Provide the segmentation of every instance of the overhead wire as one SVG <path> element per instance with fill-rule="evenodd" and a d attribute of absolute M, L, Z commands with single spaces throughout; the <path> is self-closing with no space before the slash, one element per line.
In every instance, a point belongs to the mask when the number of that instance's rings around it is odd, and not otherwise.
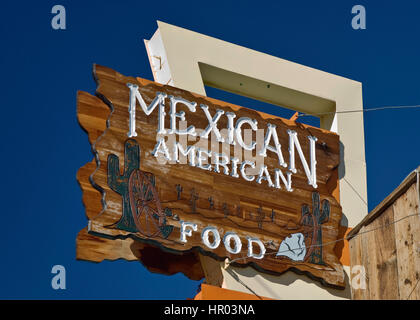
<path fill-rule="evenodd" d="M 376 111 L 387 110 L 410 109 L 420 109 L 420 105 L 407 105 L 405 106 L 385 106 L 381 107 L 369 108 L 357 110 L 347 110 L 330 112 L 316 113 L 298 113 L 297 117 L 310 116 L 319 116 L 333 114 L 343 114 Z M 360 236 L 364 234 L 388 227 L 408 218 L 414 216 L 420 216 L 420 211 L 419 213 L 411 214 L 394 221 L 372 229 L 356 233 L 352 238 Z M 337 240 L 336 240 L 321 244 L 311 245 L 305 248 L 319 247 L 323 247 L 343 241 L 349 240 L 348 236 Z M 265 255 L 270 255 L 274 254 L 279 255 L 282 253 L 285 253 L 296 250 L 301 250 L 302 247 L 298 248 L 280 251 L 268 253 Z M 226 268 L 236 261 L 249 259 L 247 256 L 238 258 L 226 261 Z M 234 277 L 233 278 L 244 286 L 250 291 L 254 293 L 257 297 L 261 299 L 261 297 L 255 293 L 252 289 L 241 281 L 238 276 Z M 347 183 L 364 203 L 367 205 L 367 203 L 359 193 L 355 189 L 350 182 L 344 179 Z M 407 299 L 409 299 L 414 291 L 417 287 L 420 280 L 419 278 L 410 294 Z"/>
<path fill-rule="evenodd" d="M 407 105 L 403 106 L 387 106 L 379 107 L 369 108 L 354 110 L 349 110 L 335 111 L 316 113 L 298 113 L 297 117 L 310 116 L 318 116 L 334 114 L 339 114 L 358 113 L 362 112 L 379 111 L 383 110 L 404 109 L 415 109 L 420 108 L 420 105 Z"/>
<path fill-rule="evenodd" d="M 414 214 L 411 214 L 391 222 L 372 229 L 360 232 L 351 238 L 355 238 L 364 234 L 388 227 L 404 220 L 410 217 L 416 216 L 420 216 L 419 212 Z M 227 261 L 226 267 L 226 270 L 233 278 L 235 280 L 245 287 L 256 296 L 260 299 L 262 299 L 258 294 L 242 281 L 240 279 L 237 275 L 233 276 L 233 274 L 227 270 L 227 269 L 233 262 L 241 260 L 245 260 L 250 257 L 242 257 Z M 323 247 L 342 241 L 348 240 L 349 237 L 346 237 L 339 239 L 322 244 L 318 245 L 312 245 L 305 248 L 318 247 Z M 302 247 L 280 251 L 268 253 L 264 255 L 269 255 L 274 254 L 278 255 L 282 253 L 285 253 L 296 250 L 300 250 L 303 248 Z M 410 294 L 407 299 L 408 300 L 411 296 L 420 281 L 419 278 Z"/>

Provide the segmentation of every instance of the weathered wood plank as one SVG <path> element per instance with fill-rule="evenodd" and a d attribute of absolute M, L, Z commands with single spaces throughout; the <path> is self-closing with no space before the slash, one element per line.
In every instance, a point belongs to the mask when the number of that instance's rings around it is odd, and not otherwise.
<path fill-rule="evenodd" d="M 361 278 L 362 272 L 360 266 L 365 267 L 365 260 L 363 254 L 362 239 L 363 235 L 352 238 L 349 243 L 350 249 L 350 258 L 351 266 L 350 279 L 352 298 L 354 300 L 366 300 L 368 295 L 368 290 L 367 286 L 362 287 L 364 281 L 366 284 L 366 279 Z"/>
<path fill-rule="evenodd" d="M 212 285 L 218 287 L 222 287 L 223 283 L 223 276 L 221 268 L 221 262 L 218 261 L 208 256 L 201 254 L 199 254 L 200 261 L 205 275 L 206 281 L 207 284 Z"/>
<path fill-rule="evenodd" d="M 397 261 L 397 257 L 395 239 L 394 225 L 390 225 L 394 220 L 393 208 L 390 207 L 365 228 L 369 232 L 363 235 L 366 239 L 365 253 L 368 257 L 368 263 L 366 267 L 366 271 L 369 278 L 369 299 L 384 299 L 388 300 L 393 299 L 399 299 Z"/>
<path fill-rule="evenodd" d="M 394 203 L 417 179 L 417 171 L 414 171 L 409 174 L 399 186 L 394 190 L 365 217 L 363 219 L 360 223 L 352 229 L 348 236 L 350 238 L 357 234 L 361 228 L 363 226 L 367 225 L 383 212 L 386 208 Z M 420 166 L 419 168 L 416 170 L 420 170 Z"/>
<path fill-rule="evenodd" d="M 408 299 L 409 295 L 411 300 L 415 300 L 420 299 L 420 285 L 413 291 L 416 284 L 420 277 L 420 256 L 418 250 L 420 242 L 420 216 L 414 216 L 404 219 L 407 216 L 418 213 L 419 207 L 417 185 L 413 183 L 410 188 L 395 201 L 393 205 L 394 215 L 395 220 L 405 219 L 395 224 L 395 230 L 398 267 L 399 289 L 401 299 Z"/>
<path fill-rule="evenodd" d="M 396 189 L 359 224 L 350 241 L 351 268 L 361 265 L 366 268 L 367 280 L 367 290 L 352 290 L 353 299 L 420 299 L 419 277 L 420 273 L 420 256 L 419 251 L 420 241 L 419 188 L 418 169 L 410 174 Z"/>
<path fill-rule="evenodd" d="M 178 273 L 183 273 L 193 280 L 198 280 L 202 279 L 204 275 L 199 258 L 195 252 L 191 252 L 180 255 L 165 252 L 158 248 L 154 247 L 149 244 L 136 241 L 130 238 L 124 239 L 109 239 L 92 235 L 84 228 L 79 233 L 76 240 L 76 258 L 80 260 L 85 260 L 95 262 L 100 262 L 104 260 L 115 260 L 123 258 L 128 261 L 140 261 L 150 272 L 172 275 Z"/>

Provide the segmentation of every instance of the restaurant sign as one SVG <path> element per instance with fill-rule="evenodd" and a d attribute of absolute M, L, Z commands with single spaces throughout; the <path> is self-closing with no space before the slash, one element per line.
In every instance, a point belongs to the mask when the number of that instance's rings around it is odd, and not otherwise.
<path fill-rule="evenodd" d="M 120 242 L 127 239 L 180 255 L 196 251 L 219 260 L 227 259 L 235 266 L 252 266 L 260 271 L 277 275 L 290 269 L 307 274 L 329 285 L 344 286 L 343 269 L 334 251 L 342 213 L 338 198 L 339 137 L 335 133 L 195 94 L 187 91 L 138 78 L 124 76 L 109 68 L 95 65 L 94 76 L 97 83 L 96 97 L 84 92 L 78 92 L 78 120 L 89 135 L 95 160 L 79 170 L 78 174 L 88 218 L 87 233 L 97 239 L 97 248 L 85 248 L 79 234 L 77 251 L 84 251 L 83 259 L 96 261 L 95 254 L 97 250 L 113 250 L 113 258 L 124 258 L 131 254 Z M 101 193 L 101 203 L 88 200 L 95 191 Z"/>

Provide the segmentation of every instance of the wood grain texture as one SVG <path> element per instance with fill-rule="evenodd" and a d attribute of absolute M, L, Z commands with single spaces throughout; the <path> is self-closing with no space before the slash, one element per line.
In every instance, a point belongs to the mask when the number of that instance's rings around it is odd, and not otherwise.
<path fill-rule="evenodd" d="M 379 300 L 380 299 L 399 299 L 397 261 L 397 253 L 395 241 L 394 225 L 390 225 L 394 220 L 394 216 L 392 206 L 385 211 L 366 228 L 368 230 L 377 230 L 377 232 L 369 232 L 363 235 L 365 242 L 363 247 L 367 257 L 367 267 L 366 272 L 369 278 L 368 289 L 369 295 L 369 299 Z"/>
<path fill-rule="evenodd" d="M 393 204 L 402 194 L 406 192 L 409 187 L 415 182 L 417 181 L 417 172 L 420 171 L 420 167 L 408 175 L 399 186 L 395 189 L 380 203 L 367 215 L 363 218 L 361 222 L 359 223 L 349 232 L 348 237 L 350 239 L 356 234 L 358 233 L 362 226 L 368 225 L 371 222 L 385 210 L 388 206 Z"/>
<path fill-rule="evenodd" d="M 90 259 L 88 250 L 78 250 L 78 256 L 87 260 L 98 261 L 106 256 L 106 251 L 113 251 L 106 260 L 117 256 L 131 260 L 136 255 L 128 250 L 134 243 L 146 244 L 182 257 L 183 253 L 200 252 L 220 260 L 242 258 L 233 263 L 238 266 L 250 265 L 260 271 L 277 274 L 290 270 L 298 270 L 329 285 L 344 286 L 344 276 L 342 267 L 334 251 L 341 215 L 341 207 L 337 200 L 338 189 L 339 137 L 333 133 L 198 95 L 168 86 L 164 86 L 142 79 L 124 76 L 109 68 L 96 66 L 94 72 L 98 83 L 97 94 L 101 99 L 80 91 L 78 97 L 78 113 L 79 121 L 88 134 L 97 161 L 89 163 L 79 170 L 78 179 L 84 193 L 83 198 L 89 223 L 89 236 L 100 237 L 112 241 L 123 241 L 116 246 L 102 243 L 95 248 Z M 123 197 L 109 186 L 109 156 L 114 155 L 119 161 L 120 175 L 124 173 L 129 115 L 128 111 L 129 95 L 128 83 L 138 84 L 141 93 L 147 104 L 153 100 L 157 91 L 207 105 L 212 116 L 219 109 L 228 112 L 235 112 L 238 117 L 247 117 L 257 120 L 259 128 L 265 128 L 267 123 L 276 124 L 286 162 L 288 141 L 287 130 L 291 129 L 297 132 L 304 152 L 310 149 L 306 136 L 317 136 L 316 150 L 318 187 L 315 191 L 309 184 L 300 161 L 296 160 L 297 172 L 293 177 L 293 192 L 269 187 L 264 183 L 249 182 L 218 173 L 206 171 L 186 164 L 163 164 L 150 154 L 156 145 L 157 111 L 147 116 L 138 108 L 136 118 L 138 135 L 133 141 L 139 145 L 140 153 L 139 170 L 153 179 L 159 199 L 165 212 L 170 212 L 165 219 L 165 225 L 171 230 L 168 235 L 147 236 L 143 233 L 117 227 L 122 217 Z M 302 205 L 313 211 L 313 191 L 318 192 L 323 205 L 327 200 L 330 205 L 330 215 L 322 225 L 322 243 L 329 243 L 322 247 L 321 259 L 325 264 L 293 261 L 286 257 L 275 256 L 281 242 L 291 234 L 299 232 L 310 234 L 311 228 L 302 224 Z M 229 231 L 239 235 L 243 244 L 241 252 L 236 255 L 229 254 L 222 244 L 216 249 L 210 250 L 201 242 L 201 231 L 207 226 L 214 226 L 222 236 Z M 246 240 L 248 236 L 257 237 L 263 241 L 267 249 L 266 257 L 261 260 L 246 257 L 247 251 Z M 186 243 L 180 242 L 180 221 L 196 222 L 199 232 L 193 232 Z M 201 110 L 191 114 L 180 105 L 179 110 L 185 110 L 188 122 L 199 128 L 206 128 L 207 121 Z M 277 157 L 269 153 L 264 162 L 270 169 L 279 167 Z M 222 118 L 218 124 L 221 129 L 227 125 Z M 82 240 L 86 243 L 94 239 L 87 239 L 85 233 Z M 310 237 L 305 242 L 306 246 L 311 246 Z"/>
<path fill-rule="evenodd" d="M 221 268 L 221 263 L 218 261 L 208 256 L 201 254 L 199 254 L 201 265 L 203 269 L 205 275 L 206 281 L 207 284 L 212 285 L 218 287 L 222 287 L 223 283 L 223 276 Z"/>
<path fill-rule="evenodd" d="M 120 239 L 112 239 L 96 236 L 88 232 L 86 227 L 79 232 L 76 241 L 76 258 L 79 260 L 85 260 L 93 262 L 100 262 L 104 260 L 111 260 L 124 259 L 130 261 L 139 261 L 150 271 L 163 274 L 171 275 L 177 273 L 182 273 L 192 280 L 199 280 L 203 278 L 204 274 L 200 264 L 200 260 L 198 254 L 194 252 L 190 252 L 185 254 L 176 254 L 162 251 L 161 248 L 145 243 L 138 242 L 130 238 Z M 111 111 L 107 105 L 100 99 L 80 90 L 77 95 L 78 107 L 78 120 L 80 125 L 88 134 L 89 141 L 93 146 L 98 137 L 102 135 L 106 128 L 106 122 Z M 82 201 L 84 205 L 86 215 L 88 220 L 94 219 L 102 210 L 102 195 L 100 191 L 91 184 L 90 176 L 97 168 L 95 159 L 80 168 L 77 174 L 77 179 L 82 190 Z"/>
<path fill-rule="evenodd" d="M 168 275 L 172 275 L 178 273 L 183 273 L 193 280 L 198 280 L 202 279 L 204 275 L 202 270 L 200 261 L 195 252 L 190 252 L 179 254 L 175 254 L 166 252 L 157 247 L 128 238 L 124 239 L 109 239 L 88 233 L 87 228 L 83 228 L 79 233 L 76 241 L 77 259 L 95 262 L 100 262 L 104 260 L 115 260 L 123 258 L 128 261 L 139 261 L 151 272 Z"/>
<path fill-rule="evenodd" d="M 363 235 L 361 234 L 351 240 L 349 244 L 350 248 L 350 261 L 352 268 L 350 274 L 351 280 L 352 288 L 351 292 L 353 300 L 364 300 L 368 299 L 367 280 L 363 275 L 361 268 L 354 270 L 353 267 L 358 266 L 362 266 L 363 268 L 367 264 L 365 252 L 363 249 Z"/>
<path fill-rule="evenodd" d="M 419 186 L 417 171 L 414 171 L 378 206 L 369 215 L 369 219 L 364 219 L 360 224 L 350 240 L 351 269 L 360 266 L 365 267 L 367 283 L 366 289 L 359 289 L 352 287 L 352 299 L 407 299 L 416 300 L 420 299 L 420 287 L 419 283 L 420 275 L 420 241 Z"/>
<path fill-rule="evenodd" d="M 420 254 L 418 250 L 420 246 L 420 216 L 412 216 L 395 224 L 395 237 L 398 259 L 398 268 L 399 290 L 401 299 L 407 299 L 416 300 L 420 299 L 420 285 L 416 285 L 420 278 Z M 419 202 L 417 188 L 417 184 L 412 184 L 410 188 L 399 198 L 394 202 L 393 207 L 395 219 L 399 220 L 409 215 L 416 214 L 419 209 Z"/>

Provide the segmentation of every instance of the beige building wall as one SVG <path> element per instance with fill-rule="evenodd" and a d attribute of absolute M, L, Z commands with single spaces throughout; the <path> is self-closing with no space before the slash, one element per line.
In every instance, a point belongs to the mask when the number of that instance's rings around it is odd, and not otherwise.
<path fill-rule="evenodd" d="M 150 40 L 145 40 L 146 47 L 154 77 L 156 82 L 167 84 L 206 96 L 204 85 L 210 86 L 289 108 L 296 111 L 314 114 L 329 113 L 320 117 L 321 127 L 338 133 L 342 142 L 340 172 L 340 200 L 343 210 L 342 226 L 353 227 L 367 214 L 367 195 L 363 116 L 363 112 L 345 113 L 338 112 L 363 109 L 361 83 L 272 56 L 158 21 L 158 29 Z M 347 282 L 347 290 L 328 289 L 305 276 L 301 276 L 291 272 L 275 277 L 259 273 L 251 268 L 236 268 L 230 267 L 226 270 L 221 267 L 224 278 L 223 287 L 249 293 L 248 289 L 237 281 L 237 277 L 257 294 L 278 299 L 331 299 L 350 298 L 350 290 Z M 347 274 L 350 268 L 345 267 Z"/>

